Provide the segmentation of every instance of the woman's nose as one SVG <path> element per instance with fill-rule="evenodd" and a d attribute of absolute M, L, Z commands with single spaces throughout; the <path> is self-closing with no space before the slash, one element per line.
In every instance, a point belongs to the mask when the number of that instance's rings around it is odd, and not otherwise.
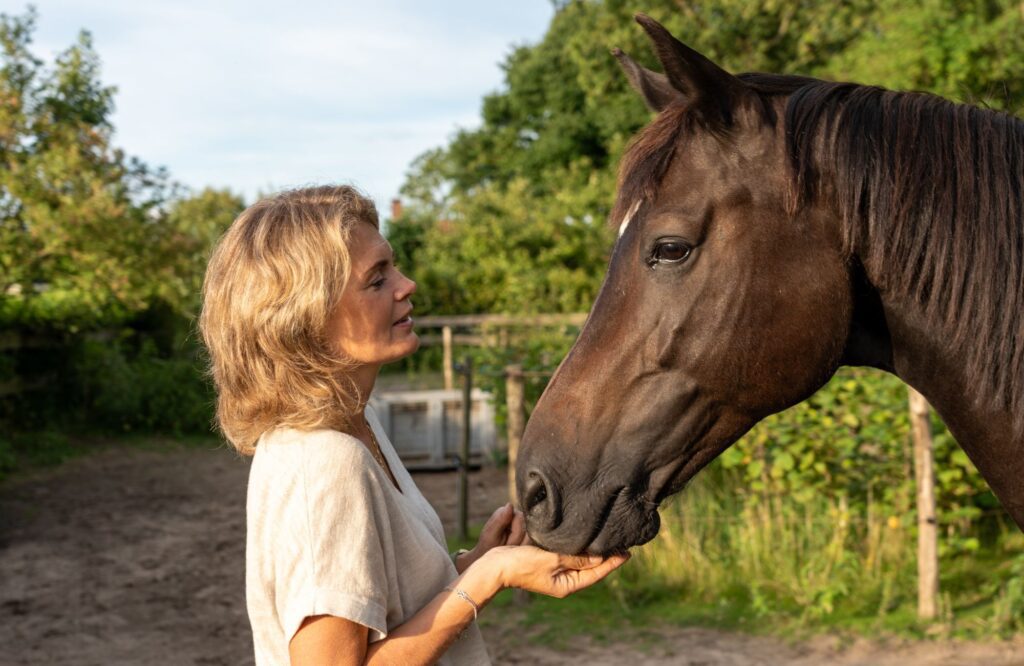
<path fill-rule="evenodd" d="M 402 274 L 402 281 L 403 279 L 402 287 L 396 295 L 398 300 L 402 300 L 410 296 L 416 292 L 417 288 L 416 282 Z"/>

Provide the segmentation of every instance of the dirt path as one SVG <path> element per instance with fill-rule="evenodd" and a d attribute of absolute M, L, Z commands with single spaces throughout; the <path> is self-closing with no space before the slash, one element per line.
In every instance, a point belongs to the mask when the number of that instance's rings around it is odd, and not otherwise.
<path fill-rule="evenodd" d="M 226 450 L 185 449 L 162 451 L 115 448 L 0 487 L 0 665 L 251 665 L 251 638 L 244 606 L 244 501 L 247 464 Z M 774 640 L 699 629 L 658 629 L 641 643 L 599 644 L 592 640 L 571 641 L 567 653 L 525 644 L 514 614 L 489 625 L 486 636 L 497 664 L 632 664 L 736 665 L 804 664 L 955 665 L 967 664 L 1024 665 L 1024 645 L 932 644 L 889 646 L 866 643 L 839 652 L 827 641 L 791 647 Z M 477 523 L 504 499 L 504 471 L 485 469 L 471 477 Z M 451 530 L 455 516 L 454 477 L 450 474 L 418 474 L 415 478 Z"/>

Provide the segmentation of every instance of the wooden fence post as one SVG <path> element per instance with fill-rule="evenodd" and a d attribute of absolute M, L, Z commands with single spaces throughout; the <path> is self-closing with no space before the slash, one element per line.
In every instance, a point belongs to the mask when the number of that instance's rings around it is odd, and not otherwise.
<path fill-rule="evenodd" d="M 926 399 L 914 389 L 908 386 L 911 425 L 913 434 L 917 507 L 918 541 L 918 618 L 929 620 L 934 619 L 938 615 L 939 570 L 937 552 L 937 530 L 933 446 L 928 404 Z"/>
<path fill-rule="evenodd" d="M 515 469 L 518 450 L 525 427 L 524 394 L 525 385 L 522 366 L 517 364 L 506 366 L 507 439 L 508 443 L 508 490 L 509 498 L 513 505 L 517 505 L 517 499 L 515 481 Z"/>
<path fill-rule="evenodd" d="M 451 326 L 446 325 L 442 329 L 443 358 L 444 386 L 445 390 L 452 390 L 454 386 L 453 368 L 452 347 L 453 339 Z"/>
<path fill-rule="evenodd" d="M 464 379 L 462 404 L 463 410 L 463 418 L 458 488 L 459 530 L 459 538 L 464 541 L 468 539 L 468 476 L 470 460 L 471 430 L 471 417 L 472 405 L 471 401 L 472 387 L 472 358 L 466 355 L 460 368 Z"/>
<path fill-rule="evenodd" d="M 508 491 L 510 500 L 515 507 L 518 503 L 515 482 L 515 473 L 518 450 L 525 427 L 526 418 L 525 409 L 525 382 L 522 365 L 517 364 L 506 366 L 506 388 L 508 452 Z M 513 604 L 521 606 L 527 604 L 531 599 L 528 591 L 516 588 L 513 592 Z"/>

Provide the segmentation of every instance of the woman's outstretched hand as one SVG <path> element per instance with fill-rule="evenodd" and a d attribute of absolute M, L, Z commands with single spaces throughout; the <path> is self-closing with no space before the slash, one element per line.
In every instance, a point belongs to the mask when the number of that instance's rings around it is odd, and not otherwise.
<path fill-rule="evenodd" d="M 502 588 L 514 587 L 558 598 L 563 598 L 600 581 L 631 558 L 629 553 L 614 555 L 608 557 L 579 555 L 565 555 L 549 552 L 531 545 L 502 546 L 491 549 L 481 561 L 481 565 L 495 567 L 498 582 Z"/>
<path fill-rule="evenodd" d="M 554 597 L 563 598 L 600 581 L 631 558 L 628 553 L 607 557 L 578 555 L 565 555 L 546 551 L 533 545 L 526 533 L 524 515 L 510 504 L 506 504 L 495 511 L 485 524 L 475 548 L 457 557 L 456 566 L 460 574 L 471 576 L 482 586 L 480 590 L 486 601 L 503 588 L 518 588 Z"/>

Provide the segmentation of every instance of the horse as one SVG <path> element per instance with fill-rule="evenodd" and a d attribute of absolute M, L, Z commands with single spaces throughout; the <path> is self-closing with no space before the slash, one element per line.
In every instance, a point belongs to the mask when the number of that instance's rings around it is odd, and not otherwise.
<path fill-rule="evenodd" d="M 874 367 L 894 374 L 928 398 L 1016 524 L 1024 529 L 1024 122 L 1008 114 L 950 102 L 937 96 L 797 76 L 754 73 L 734 75 L 678 40 L 653 19 L 637 14 L 665 73 L 647 70 L 618 49 L 613 51 L 630 82 L 656 116 L 634 138 L 621 159 L 616 199 L 608 222 L 619 229 L 604 280 L 583 328 L 536 405 L 523 436 L 517 464 L 517 491 L 532 541 L 557 552 L 607 555 L 650 541 L 659 530 L 658 506 L 761 419 L 799 403 L 824 385 L 841 365 Z"/>

